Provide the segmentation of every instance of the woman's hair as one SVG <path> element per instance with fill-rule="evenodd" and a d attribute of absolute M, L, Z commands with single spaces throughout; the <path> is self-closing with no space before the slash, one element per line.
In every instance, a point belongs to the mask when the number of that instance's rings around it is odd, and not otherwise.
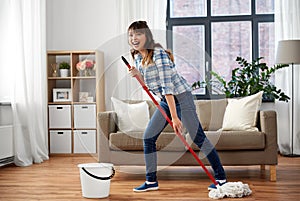
<path fill-rule="evenodd" d="M 146 38 L 146 42 L 144 47 L 146 50 L 147 51 L 146 56 L 147 57 L 143 58 L 142 63 L 143 65 L 153 63 L 152 57 L 153 57 L 154 48 L 156 47 L 163 48 L 161 44 L 157 43 L 154 41 L 152 33 L 148 26 L 146 21 L 135 21 L 129 26 L 128 31 L 128 33 L 131 29 L 132 31 L 145 34 Z M 174 59 L 173 55 L 170 50 L 165 50 L 168 54 L 171 60 L 174 61 Z M 131 54 L 134 59 L 134 55 L 139 53 L 137 50 L 131 49 Z"/>

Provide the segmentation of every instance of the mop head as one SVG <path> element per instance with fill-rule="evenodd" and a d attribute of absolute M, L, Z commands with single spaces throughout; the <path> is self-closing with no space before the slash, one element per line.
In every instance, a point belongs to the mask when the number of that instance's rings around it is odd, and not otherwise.
<path fill-rule="evenodd" d="M 226 197 L 235 198 L 239 198 L 250 195 L 252 192 L 248 185 L 249 184 L 244 184 L 241 182 L 228 182 L 221 186 L 217 185 L 217 189 L 214 189 L 209 192 L 209 197 L 214 199 L 218 199 Z"/>

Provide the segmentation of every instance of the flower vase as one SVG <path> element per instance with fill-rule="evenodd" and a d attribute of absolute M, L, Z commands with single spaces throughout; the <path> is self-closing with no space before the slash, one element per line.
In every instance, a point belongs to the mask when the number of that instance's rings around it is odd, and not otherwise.
<path fill-rule="evenodd" d="M 89 74 L 89 70 L 87 69 L 84 71 L 86 77 L 87 76 L 91 76 Z"/>
<path fill-rule="evenodd" d="M 94 70 L 88 68 L 87 70 L 86 68 L 84 74 L 85 72 L 85 76 L 92 76 L 93 72 L 92 71 Z"/>
<path fill-rule="evenodd" d="M 79 70 L 79 75 L 80 77 L 85 76 L 85 70 Z"/>

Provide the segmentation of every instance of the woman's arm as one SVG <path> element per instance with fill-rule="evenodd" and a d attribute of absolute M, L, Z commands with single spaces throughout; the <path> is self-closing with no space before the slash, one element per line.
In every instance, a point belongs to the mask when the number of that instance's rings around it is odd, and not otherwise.
<path fill-rule="evenodd" d="M 165 95 L 167 103 L 169 107 L 171 115 L 173 126 L 174 129 L 176 133 L 180 133 L 181 135 L 182 129 L 182 124 L 179 118 L 178 117 L 176 109 L 176 105 L 175 103 L 174 96 L 172 94 L 168 94 L 166 95 Z"/>
<path fill-rule="evenodd" d="M 142 75 L 141 74 L 138 69 L 133 66 L 131 66 L 130 70 L 129 68 L 129 73 L 132 77 L 136 77 L 137 75 L 143 82 L 144 80 L 144 79 Z"/>

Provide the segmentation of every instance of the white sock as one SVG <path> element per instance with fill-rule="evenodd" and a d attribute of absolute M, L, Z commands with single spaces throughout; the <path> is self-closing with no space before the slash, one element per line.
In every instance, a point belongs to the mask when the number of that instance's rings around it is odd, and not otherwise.
<path fill-rule="evenodd" d="M 146 184 L 155 184 L 157 182 L 152 182 L 146 181 Z"/>
<path fill-rule="evenodd" d="M 226 180 L 215 180 L 219 183 L 222 184 L 226 182 Z"/>

